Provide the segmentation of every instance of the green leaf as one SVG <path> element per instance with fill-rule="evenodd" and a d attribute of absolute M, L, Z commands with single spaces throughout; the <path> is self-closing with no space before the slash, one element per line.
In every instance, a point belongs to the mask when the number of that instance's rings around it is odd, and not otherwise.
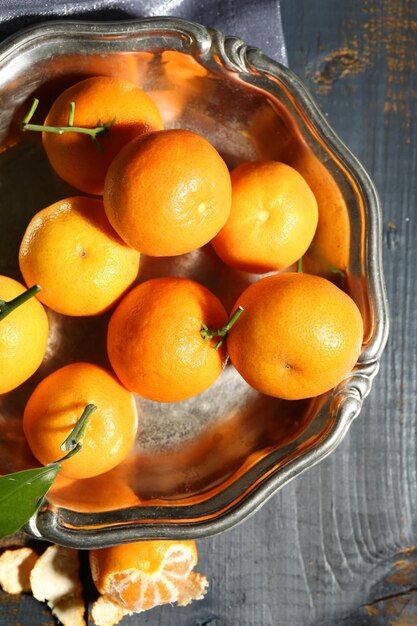
<path fill-rule="evenodd" d="M 51 486 L 60 469 L 60 463 L 53 463 L 47 466 L 39 468 L 26 470 L 6 475 L 0 477 L 0 538 L 12 534 L 21 528 L 40 507 L 46 494 Z"/>
<path fill-rule="evenodd" d="M 97 407 L 90 403 L 85 408 L 82 415 L 61 447 L 67 454 L 61 459 L 44 467 L 26 470 L 6 475 L 0 477 L 0 539 L 15 532 L 21 528 L 41 506 L 44 498 L 61 468 L 61 462 L 66 460 L 78 453 L 82 446 L 82 440 L 88 425 L 89 416 Z"/>

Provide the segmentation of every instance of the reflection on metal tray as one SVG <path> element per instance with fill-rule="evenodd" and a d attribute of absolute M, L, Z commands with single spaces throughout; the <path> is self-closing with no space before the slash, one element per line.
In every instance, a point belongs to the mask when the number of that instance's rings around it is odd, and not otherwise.
<path fill-rule="evenodd" d="M 361 166 L 335 135 L 296 76 L 242 41 L 179 19 L 157 19 L 109 24 L 58 22 L 32 28 L 5 43 L 0 55 L 0 272 L 19 278 L 17 258 L 19 243 L 29 219 L 37 211 L 60 198 L 78 193 L 54 175 L 45 157 L 39 137 L 20 136 L 19 122 L 31 96 L 39 97 L 45 114 L 55 96 L 70 84 L 92 75 L 117 75 L 139 83 L 155 100 L 167 127 L 189 128 L 208 138 L 232 167 L 245 160 L 279 159 L 297 168 L 309 182 L 319 202 L 320 219 L 316 237 L 304 261 L 304 268 L 337 281 L 358 303 L 365 321 L 365 339 L 360 361 L 354 372 L 331 394 L 308 401 L 288 402 L 263 396 L 245 384 L 230 364 L 212 388 L 190 400 L 174 404 L 159 404 L 137 398 L 141 424 L 135 448 L 123 464 L 101 477 L 76 482 L 59 478 L 48 496 L 48 502 L 28 525 L 29 532 L 60 544 L 88 548 L 153 537 L 195 537 L 213 534 L 231 527 L 263 504 L 277 489 L 335 449 L 358 414 L 379 366 L 379 359 L 387 337 L 388 319 L 381 265 L 379 207 L 374 187 Z M 108 314 L 92 318 L 69 318 L 49 311 L 51 330 L 47 355 L 41 369 L 19 389 L 0 397 L 0 473 L 20 470 L 34 463 L 23 436 L 21 421 L 24 404 L 38 381 L 52 370 L 77 359 L 108 365 L 105 343 Z M 176 258 L 143 258 L 139 280 L 166 275 L 181 275 L 197 279 L 218 295 L 229 309 L 246 286 L 258 277 L 233 270 L 222 264 L 209 246 Z"/>

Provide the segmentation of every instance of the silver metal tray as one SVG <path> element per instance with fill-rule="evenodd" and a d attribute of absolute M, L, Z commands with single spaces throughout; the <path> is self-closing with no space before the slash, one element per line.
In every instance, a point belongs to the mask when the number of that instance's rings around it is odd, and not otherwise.
<path fill-rule="evenodd" d="M 186 127 L 203 135 L 214 144 L 231 167 L 245 160 L 278 159 L 293 165 L 306 177 L 318 199 L 321 216 L 317 235 L 304 262 L 305 270 L 325 275 L 345 289 L 358 303 L 365 321 L 365 340 L 357 368 L 331 393 L 308 401 L 288 402 L 260 395 L 246 385 L 230 364 L 212 388 L 189 401 L 164 405 L 137 399 L 141 426 L 133 452 L 121 466 L 98 478 L 74 482 L 58 480 L 43 507 L 27 526 L 29 533 L 60 544 L 81 548 L 99 547 L 144 538 L 187 538 L 205 536 L 224 531 L 254 512 L 278 489 L 336 449 L 358 413 L 375 377 L 388 332 L 388 317 L 382 272 L 380 218 L 377 195 L 368 175 L 331 129 L 304 86 L 292 72 L 240 40 L 180 19 L 157 18 L 123 23 L 53 22 L 25 31 L 5 43 L 0 51 L 0 272 L 20 279 L 17 260 L 19 243 L 29 219 L 39 209 L 76 191 L 56 177 L 46 160 L 39 137 L 20 134 L 18 125 L 32 96 L 39 96 L 44 114 L 57 94 L 69 85 L 92 74 L 118 75 L 137 82 L 155 99 L 167 127 Z M 49 311 L 51 330 L 47 355 L 39 371 L 19 389 L 0 397 L 0 473 L 13 472 L 34 464 L 22 433 L 22 413 L 26 401 L 37 382 L 54 369 L 76 360 L 87 360 L 109 366 L 104 346 L 108 314 L 93 318 L 68 318 Z M 238 294 L 256 277 L 224 267 L 209 245 L 183 257 L 143 260 L 139 280 L 162 275 L 181 275 L 193 277 L 212 289 L 230 309 Z"/>

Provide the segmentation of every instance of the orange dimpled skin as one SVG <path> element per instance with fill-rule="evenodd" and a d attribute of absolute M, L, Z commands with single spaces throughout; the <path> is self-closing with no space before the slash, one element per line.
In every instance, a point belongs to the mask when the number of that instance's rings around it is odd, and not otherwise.
<path fill-rule="evenodd" d="M 209 242 L 225 223 L 230 212 L 231 200 L 231 185 L 229 172 L 223 160 L 213 146 L 204 138 L 190 131 L 176 129 L 153 133 L 138 138 L 127 145 L 118 155 L 109 168 L 104 190 L 104 203 L 109 220 L 124 241 L 141 252 L 153 256 L 173 256 L 189 252 Z"/>
<path fill-rule="evenodd" d="M 117 306 L 109 322 L 107 346 L 109 358 L 114 371 L 126 388 L 146 398 L 162 402 L 174 402 L 183 400 L 204 391 L 215 381 L 222 371 L 225 360 L 224 347 L 214 349 L 215 340 L 204 341 L 200 332 L 203 325 L 217 329 L 223 327 L 227 321 L 227 314 L 221 302 L 207 289 L 195 281 L 183 278 L 160 278 L 147 281 L 130 291 Z"/>
<path fill-rule="evenodd" d="M 327 280 L 320 277 L 306 274 L 286 273 L 263 278 L 247 288 L 235 304 L 244 307 L 244 311 L 228 334 L 227 345 L 231 361 L 243 378 L 256 389 L 268 395 L 290 400 L 314 397 L 330 390 L 349 374 L 359 357 L 363 335 L 363 324 L 360 312 L 354 301 L 345 293 Z"/>
<path fill-rule="evenodd" d="M 73 126 L 88 128 L 96 128 L 100 119 L 103 124 L 107 124 L 116 118 L 114 123 L 107 132 L 96 136 L 103 150 L 98 150 L 89 136 L 78 133 L 53 134 L 43 131 L 42 138 L 44 147 L 50 163 L 59 176 L 82 192 L 98 195 L 102 194 L 106 173 L 111 162 L 124 145 L 139 135 L 164 128 L 162 120 L 156 106 L 149 96 L 141 89 L 136 84 L 113 77 L 100 76 L 86 79 L 77 83 L 66 90 L 55 100 L 45 120 L 45 126 L 67 126 L 70 103 L 75 102 L 75 113 Z"/>
<path fill-rule="evenodd" d="M 26 380 L 38 369 L 45 355 L 48 337 L 48 319 L 44 308 L 36 298 L 31 298 L 10 313 L 0 321 L 0 395 L 13 390 Z M 13 279 L 5 276 L 0 276 L 0 301 L 9 302 L 26 291 L 25 287 Z"/>
<path fill-rule="evenodd" d="M 127 455 L 135 439 L 137 428 L 137 414 L 133 396 L 109 373 L 98 366 L 87 363 L 73 363 L 56 371 L 41 381 L 29 399 L 24 412 L 23 427 L 26 438 L 34 456 L 44 465 L 56 461 L 64 456 L 60 446 L 70 433 L 88 404 L 95 404 L 97 409 L 90 414 L 88 426 L 82 441 L 82 449 L 70 459 L 63 461 L 61 472 L 64 477 L 80 479 L 92 477 L 104 473 L 122 462 Z"/>
<path fill-rule="evenodd" d="M 191 572 L 197 563 L 197 549 L 194 541 L 180 541 L 157 540 L 138 542 L 90 551 L 89 556 L 91 570 L 94 583 L 101 594 L 108 596 L 129 611 L 140 612 L 147 610 L 159 605 L 180 601 L 182 592 L 191 584 L 198 582 L 192 578 L 200 576 Z M 199 592 L 203 592 L 207 581 L 202 581 Z"/>
<path fill-rule="evenodd" d="M 20 268 L 26 283 L 30 285 L 37 283 L 43 287 L 38 297 L 43 303 L 59 313 L 75 316 L 96 315 L 110 308 L 134 281 L 138 273 L 140 256 L 138 252 L 125 244 L 114 231 L 106 217 L 102 203 L 99 199 L 78 196 L 61 200 L 37 213 L 32 219 L 27 228 L 20 246 L 19 259 Z"/>
<path fill-rule="evenodd" d="M 262 273 L 287 268 L 304 255 L 312 240 L 318 223 L 318 212 L 317 203 L 313 193 L 304 178 L 293 168 L 283 163 L 271 161 L 243 163 L 231 172 L 232 188 L 232 206 L 230 216 L 225 225 L 212 242 L 215 251 L 225 263 L 239 270 L 257 273 Z"/>

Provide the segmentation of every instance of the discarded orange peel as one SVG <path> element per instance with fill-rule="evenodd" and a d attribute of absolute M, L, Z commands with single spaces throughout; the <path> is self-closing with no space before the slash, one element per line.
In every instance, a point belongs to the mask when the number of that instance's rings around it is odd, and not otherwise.
<path fill-rule="evenodd" d="M 180 606 L 187 606 L 191 601 L 202 599 L 206 593 L 208 582 L 206 577 L 193 571 L 198 559 L 195 541 L 179 541 L 160 540 L 139 542 L 89 551 L 93 579 L 101 595 L 92 605 L 90 619 L 97 626 L 115 626 L 127 615 L 138 613 L 163 604 L 176 603 Z M 75 550 L 51 544 L 41 556 L 28 547 L 4 551 L 0 557 L 0 586 L 8 593 L 31 591 L 37 600 L 47 603 L 52 612 L 63 626 L 85 626 L 85 606 L 79 574 L 79 552 Z"/>
<path fill-rule="evenodd" d="M 54 614 L 63 626 L 85 626 L 84 616 L 85 612 L 85 605 L 82 593 L 82 587 L 79 577 L 79 551 L 52 544 L 38 559 L 30 574 L 30 582 L 33 595 L 39 601 L 46 602 Z"/>
<path fill-rule="evenodd" d="M 30 579 L 30 573 L 39 557 L 37 553 L 30 547 L 22 547 L 22 548 L 6 550 L 0 555 L 0 586 L 6 593 L 13 594 L 19 594 L 23 592 L 27 592 L 31 590 Z"/>

